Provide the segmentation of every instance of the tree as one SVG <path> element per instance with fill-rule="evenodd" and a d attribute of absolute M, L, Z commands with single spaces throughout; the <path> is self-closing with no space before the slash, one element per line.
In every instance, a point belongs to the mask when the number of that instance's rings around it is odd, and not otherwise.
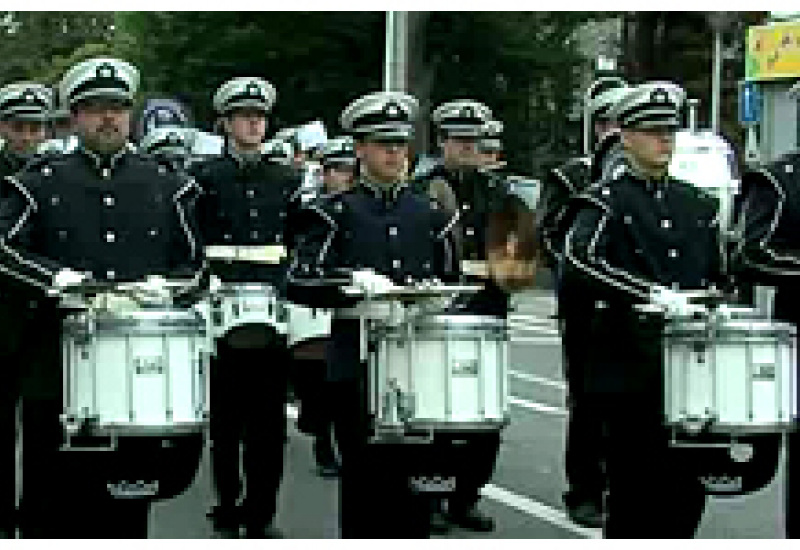
<path fill-rule="evenodd" d="M 0 74 L 4 83 L 28 79 L 53 84 L 59 80 L 62 72 L 83 51 L 88 55 L 113 51 L 113 13 L 105 12 L 0 12 Z"/>

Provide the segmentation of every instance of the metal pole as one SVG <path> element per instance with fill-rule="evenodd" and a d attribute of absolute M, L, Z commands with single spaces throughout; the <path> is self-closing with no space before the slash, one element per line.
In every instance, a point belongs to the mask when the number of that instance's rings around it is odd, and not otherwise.
<path fill-rule="evenodd" d="M 711 129 L 714 134 L 718 133 L 720 124 L 720 103 L 721 87 L 722 65 L 722 32 L 718 25 L 715 25 L 714 32 L 714 49 L 712 75 Z"/>
<path fill-rule="evenodd" d="M 395 63 L 395 50 L 394 46 L 396 33 L 396 12 L 388 11 L 386 14 L 386 28 L 385 45 L 384 68 L 384 90 L 389 91 L 393 89 L 392 85 L 393 67 Z"/>
<path fill-rule="evenodd" d="M 408 84 L 407 72 L 408 56 L 408 12 L 391 12 L 386 12 L 386 30 L 384 76 L 384 89 L 388 91 L 406 91 Z"/>

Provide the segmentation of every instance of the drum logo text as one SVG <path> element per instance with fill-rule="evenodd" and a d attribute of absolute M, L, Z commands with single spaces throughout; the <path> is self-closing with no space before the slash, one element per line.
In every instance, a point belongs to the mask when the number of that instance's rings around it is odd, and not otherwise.
<path fill-rule="evenodd" d="M 709 490 L 715 491 L 720 493 L 724 492 L 728 493 L 741 492 L 743 489 L 743 481 L 741 475 L 735 476 L 709 474 L 701 477 L 700 478 L 701 483 Z"/>
<path fill-rule="evenodd" d="M 753 368 L 753 380 L 774 381 L 775 379 L 776 371 L 774 363 L 756 363 Z"/>
<path fill-rule="evenodd" d="M 163 372 L 163 358 L 160 356 L 136 356 L 133 361 L 135 371 L 137 375 L 161 375 Z"/>
<path fill-rule="evenodd" d="M 410 489 L 422 493 L 428 493 L 451 492 L 455 491 L 456 485 L 456 478 L 452 476 L 445 477 L 441 476 L 413 476 L 409 478 Z"/>
<path fill-rule="evenodd" d="M 452 365 L 452 372 L 453 376 L 478 376 L 478 361 L 474 360 L 455 360 Z"/>
<path fill-rule="evenodd" d="M 158 492 L 159 488 L 159 480 L 145 481 L 139 480 L 132 482 L 125 480 L 115 482 L 107 482 L 107 489 L 114 498 L 139 498 L 155 496 Z"/>

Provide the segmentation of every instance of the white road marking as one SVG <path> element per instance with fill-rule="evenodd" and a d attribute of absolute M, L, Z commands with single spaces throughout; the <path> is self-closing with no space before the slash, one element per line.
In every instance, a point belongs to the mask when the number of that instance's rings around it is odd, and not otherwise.
<path fill-rule="evenodd" d="M 510 339 L 511 343 L 527 343 L 541 345 L 560 345 L 561 341 L 560 337 L 544 334 L 540 336 L 520 336 L 512 335 Z"/>
<path fill-rule="evenodd" d="M 567 385 L 563 381 L 555 380 L 513 370 L 509 370 L 509 376 L 521 380 L 555 388 L 565 391 L 567 390 Z"/>
<path fill-rule="evenodd" d="M 528 498 L 492 484 L 482 487 L 481 493 L 484 496 L 529 515 L 536 517 L 563 529 L 568 530 L 586 538 L 602 538 L 602 531 L 598 529 L 590 529 L 574 524 L 564 512 L 550 507 L 540 502 Z"/>
<path fill-rule="evenodd" d="M 534 411 L 561 416 L 569 415 L 567 409 L 562 407 L 556 407 L 526 400 L 513 396 L 509 396 L 509 404 Z"/>

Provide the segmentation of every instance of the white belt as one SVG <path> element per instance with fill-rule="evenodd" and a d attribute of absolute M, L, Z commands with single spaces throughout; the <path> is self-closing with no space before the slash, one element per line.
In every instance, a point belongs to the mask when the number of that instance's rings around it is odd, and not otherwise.
<path fill-rule="evenodd" d="M 210 259 L 233 260 L 272 265 L 278 264 L 288 255 L 285 246 L 281 245 L 239 246 L 234 246 L 214 245 L 205 248 L 205 255 Z"/>

